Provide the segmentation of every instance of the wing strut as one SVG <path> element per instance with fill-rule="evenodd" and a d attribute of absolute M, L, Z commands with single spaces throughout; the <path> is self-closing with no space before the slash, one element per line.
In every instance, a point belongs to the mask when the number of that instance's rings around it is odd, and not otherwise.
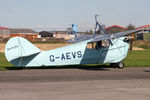
<path fill-rule="evenodd" d="M 93 35 L 93 39 L 96 35 L 97 26 L 98 28 L 99 26 L 99 29 L 103 31 L 105 35 L 106 34 L 107 34 L 105 30 L 98 22 L 97 17 L 99 15 L 95 15 L 95 22 L 96 20 L 95 30 Z"/>

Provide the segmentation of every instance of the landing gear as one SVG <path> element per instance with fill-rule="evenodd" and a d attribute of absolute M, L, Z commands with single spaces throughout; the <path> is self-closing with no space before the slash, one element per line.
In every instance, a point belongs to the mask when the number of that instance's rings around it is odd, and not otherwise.
<path fill-rule="evenodd" d="M 115 68 L 116 68 L 116 63 L 110 63 L 110 67 Z"/>
<path fill-rule="evenodd" d="M 119 62 L 118 64 L 117 62 L 117 67 L 121 69 L 125 68 L 124 67 L 124 63 L 123 62 Z"/>
<path fill-rule="evenodd" d="M 124 63 L 123 62 L 119 62 L 117 63 L 111 63 L 110 66 L 114 68 L 116 68 L 123 69 L 124 67 Z"/>

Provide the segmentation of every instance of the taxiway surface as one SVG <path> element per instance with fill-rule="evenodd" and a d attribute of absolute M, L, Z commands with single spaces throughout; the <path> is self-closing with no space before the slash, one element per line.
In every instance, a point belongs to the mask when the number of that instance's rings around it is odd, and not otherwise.
<path fill-rule="evenodd" d="M 117 69 L 111 68 L 107 68 L 85 69 L 80 68 L 52 69 L 40 69 L 22 70 L 4 71 L 0 71 L 0 100 L 93 100 L 146 100 L 150 100 L 150 67 L 140 67 L 136 68 L 137 67 L 133 68 Z"/>

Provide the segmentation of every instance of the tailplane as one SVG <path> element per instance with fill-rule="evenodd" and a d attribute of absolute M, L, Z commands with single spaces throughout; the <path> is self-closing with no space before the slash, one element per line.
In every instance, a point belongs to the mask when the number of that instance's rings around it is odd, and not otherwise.
<path fill-rule="evenodd" d="M 14 37 L 10 39 L 7 43 L 5 49 L 5 55 L 8 61 L 11 62 L 16 59 L 17 59 L 30 56 L 37 54 L 41 52 L 41 50 L 39 49 L 27 40 L 21 37 Z M 15 64 L 14 63 L 12 64 L 17 65 L 19 64 Z"/>

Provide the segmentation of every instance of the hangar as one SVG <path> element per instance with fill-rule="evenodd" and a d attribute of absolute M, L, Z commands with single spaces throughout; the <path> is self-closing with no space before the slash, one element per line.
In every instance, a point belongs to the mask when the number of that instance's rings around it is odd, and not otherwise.
<path fill-rule="evenodd" d="M 107 33 L 112 34 L 110 33 L 115 33 L 125 31 L 127 30 L 127 28 L 117 25 L 113 25 L 111 26 L 105 28 L 105 29 Z"/>
<path fill-rule="evenodd" d="M 139 40 L 150 40 L 150 24 L 146 25 L 139 27 L 135 28 L 138 29 L 143 30 L 141 32 L 137 33 L 136 37 L 138 41 Z"/>
<path fill-rule="evenodd" d="M 9 37 L 9 32 L 10 32 L 9 28 L 8 28 L 1 26 L 0 27 L 0 41 L 7 41 Z"/>
<path fill-rule="evenodd" d="M 0 26 L 0 35 L 4 35 L 9 34 L 9 28 L 4 27 Z"/>
<path fill-rule="evenodd" d="M 41 37 L 53 37 L 54 32 L 48 31 L 43 31 L 39 32 L 39 35 L 41 35 Z"/>
<path fill-rule="evenodd" d="M 38 38 L 38 32 L 35 31 L 31 29 L 25 29 L 17 28 L 13 28 L 15 29 L 10 29 L 10 37 L 13 37 L 18 36 L 23 37 L 31 41 L 34 41 L 34 39 Z"/>

